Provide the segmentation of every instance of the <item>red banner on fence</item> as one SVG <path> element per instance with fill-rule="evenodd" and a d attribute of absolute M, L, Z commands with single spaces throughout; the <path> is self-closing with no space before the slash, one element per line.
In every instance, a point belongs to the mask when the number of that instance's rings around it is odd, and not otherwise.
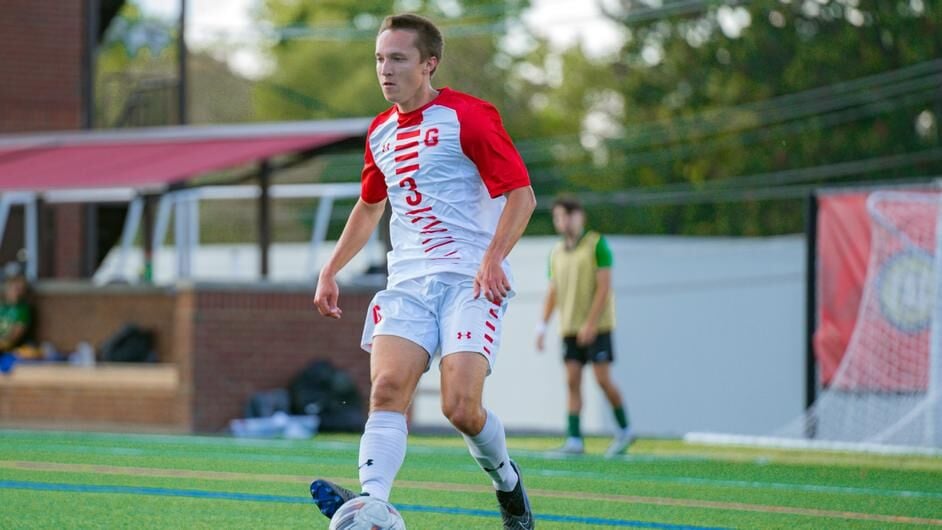
<path fill-rule="evenodd" d="M 872 193 L 823 196 L 818 199 L 817 281 L 818 326 L 813 337 L 821 384 L 848 391 L 921 392 L 927 388 L 930 333 L 935 311 L 936 249 L 939 203 L 937 193 L 885 191 Z"/>
<path fill-rule="evenodd" d="M 870 221 L 866 207 L 867 193 L 862 193 L 822 196 L 818 198 L 817 235 L 817 256 L 818 264 L 817 277 L 818 323 L 813 339 L 815 354 L 818 362 L 820 382 L 826 386 L 831 383 L 846 350 L 856 323 L 857 315 L 867 271 L 870 249 Z"/>

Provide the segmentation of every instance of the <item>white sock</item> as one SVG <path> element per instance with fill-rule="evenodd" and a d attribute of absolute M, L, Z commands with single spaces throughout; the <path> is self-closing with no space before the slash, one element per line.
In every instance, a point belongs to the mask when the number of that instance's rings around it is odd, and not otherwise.
<path fill-rule="evenodd" d="M 359 478 L 363 492 L 388 502 L 393 482 L 405 458 L 407 441 L 407 427 L 405 414 L 389 411 L 375 411 L 370 414 L 360 441 L 359 456 Z"/>
<path fill-rule="evenodd" d="M 488 409 L 486 422 L 481 432 L 474 436 L 463 435 L 470 452 L 481 467 L 491 477 L 494 487 L 498 490 L 508 492 L 514 489 L 518 481 L 518 476 L 511 466 L 506 444 L 505 432 L 502 424 L 497 416 Z"/>

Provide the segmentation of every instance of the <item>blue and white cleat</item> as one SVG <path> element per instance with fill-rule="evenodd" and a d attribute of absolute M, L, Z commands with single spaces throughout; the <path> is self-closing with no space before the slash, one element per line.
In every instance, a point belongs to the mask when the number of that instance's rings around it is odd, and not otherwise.
<path fill-rule="evenodd" d="M 352 491 L 326 480 L 318 479 L 312 482 L 310 486 L 310 492 L 312 497 L 322 514 L 331 519 L 335 513 L 344 503 L 358 495 Z"/>

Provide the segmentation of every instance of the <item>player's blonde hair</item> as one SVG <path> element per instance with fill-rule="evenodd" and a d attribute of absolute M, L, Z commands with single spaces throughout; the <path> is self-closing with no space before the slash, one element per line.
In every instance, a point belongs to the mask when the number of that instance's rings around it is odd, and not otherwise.
<path fill-rule="evenodd" d="M 440 63 L 443 56 L 444 40 L 441 32 L 437 26 L 427 18 L 414 14 L 408 13 L 388 16 L 383 20 L 377 35 L 387 30 L 406 30 L 415 32 L 416 36 L 415 44 L 423 61 L 434 56 Z M 430 75 L 434 75 L 437 65 L 431 70 Z"/>

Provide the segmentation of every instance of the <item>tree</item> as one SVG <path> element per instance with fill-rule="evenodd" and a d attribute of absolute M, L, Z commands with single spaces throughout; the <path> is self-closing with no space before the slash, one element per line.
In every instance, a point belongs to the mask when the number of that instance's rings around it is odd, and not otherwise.
<path fill-rule="evenodd" d="M 109 26 L 98 49 L 96 75 L 96 123 L 101 127 L 168 125 L 177 123 L 178 54 L 176 36 L 178 30 L 174 21 L 145 16 L 135 4 L 125 4 Z M 226 63 L 213 57 L 209 52 L 190 50 L 188 60 L 189 78 L 188 95 L 190 123 L 234 123 L 253 119 L 250 82 L 232 72 Z"/>
<path fill-rule="evenodd" d="M 255 93 L 257 111 L 267 119 L 315 119 L 372 115 L 388 107 L 378 88 L 373 58 L 376 31 L 383 18 L 391 12 L 389 2 L 342 0 L 323 2 L 280 0 L 264 0 L 257 16 L 272 25 L 276 36 L 267 51 L 274 72 L 257 86 Z M 436 75 L 436 86 L 450 85 L 493 101 L 504 111 L 513 114 L 513 90 L 504 82 L 507 72 L 513 68 L 516 58 L 500 52 L 500 42 L 528 4 L 527 0 L 512 1 L 494 0 L 466 0 L 446 3 L 429 0 L 395 2 L 393 12 L 410 11 L 426 15 L 440 24 L 446 37 L 445 60 Z"/>
<path fill-rule="evenodd" d="M 629 37 L 616 60 L 587 84 L 577 52 L 563 56 L 574 67 L 557 92 L 559 100 L 582 101 L 582 119 L 599 112 L 622 127 L 598 146 L 584 145 L 586 157 L 557 157 L 552 162 L 570 190 L 588 192 L 587 199 L 600 203 L 593 210 L 605 230 L 705 234 L 773 234 L 802 229 L 801 185 L 880 180 L 937 174 L 942 168 L 939 158 L 917 163 L 898 164 L 878 173 L 867 163 L 849 174 L 781 175 L 781 171 L 891 156 L 913 161 L 917 152 L 939 147 L 940 83 L 942 68 L 934 59 L 942 55 L 942 4 L 919 1 L 853 2 L 755 0 L 737 8 L 699 1 L 697 11 L 683 11 L 675 6 L 650 7 L 648 2 L 624 0 L 610 16 L 624 24 Z M 782 199 L 764 200 L 749 197 L 776 194 Z M 737 177 L 765 174 L 752 180 Z M 578 152 L 579 141 L 568 142 Z"/>

